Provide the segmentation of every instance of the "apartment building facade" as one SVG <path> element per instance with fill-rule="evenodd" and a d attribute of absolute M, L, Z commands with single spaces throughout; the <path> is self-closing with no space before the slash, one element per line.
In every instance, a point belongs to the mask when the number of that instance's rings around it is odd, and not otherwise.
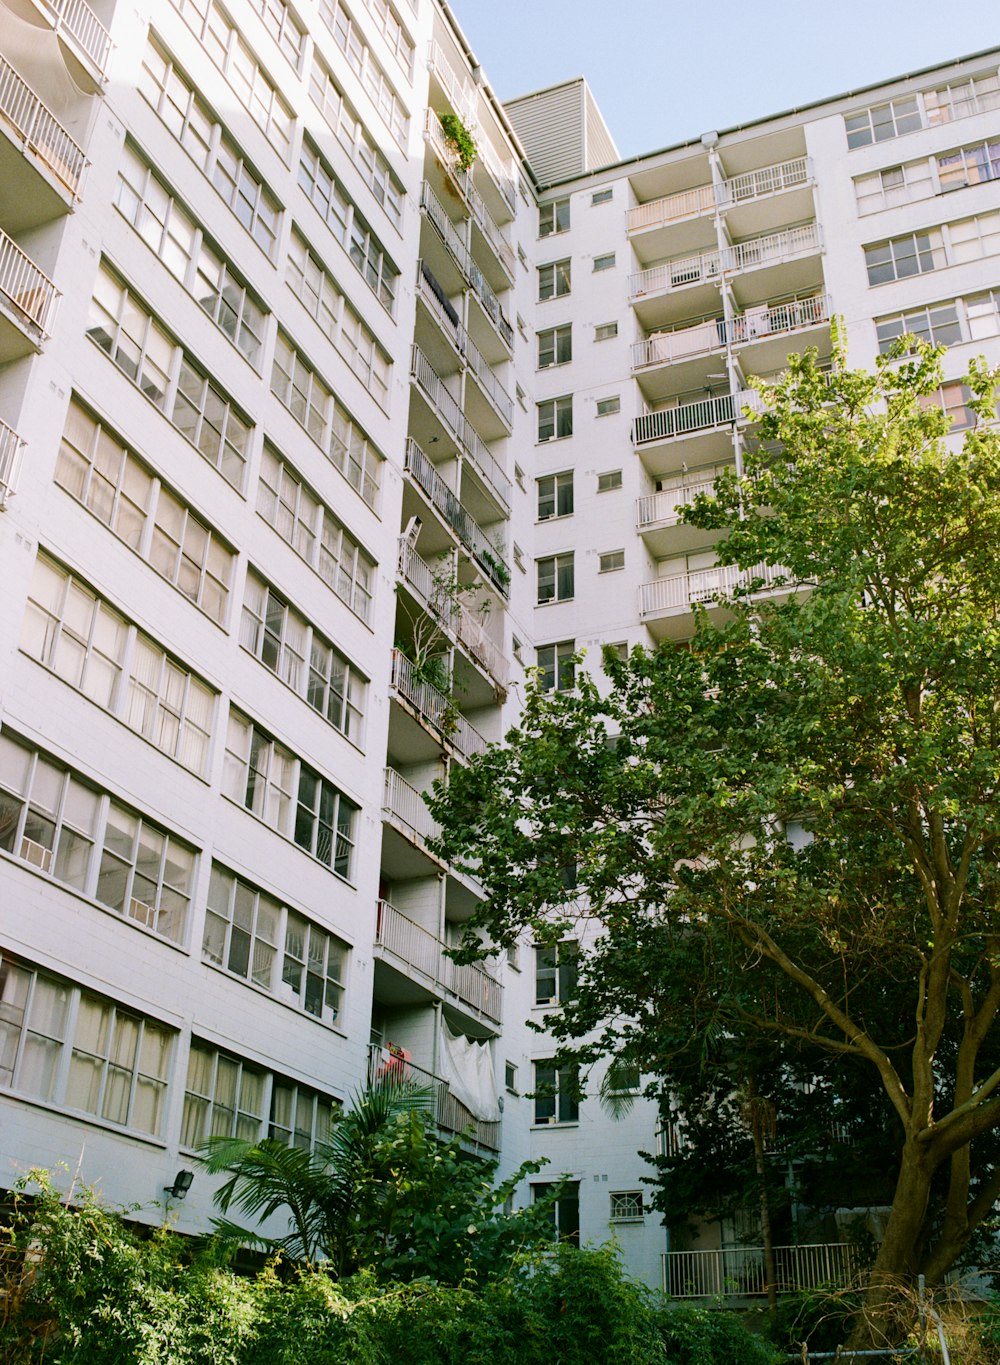
<path fill-rule="evenodd" d="M 106 0 L 3 0 L 0 48 L 0 694 L 0 1181 L 29 1165 L 67 1166 L 157 1222 L 174 1177 L 210 1133 L 316 1142 L 338 1104 L 379 1074 L 404 1072 L 433 1086 L 438 1126 L 511 1169 L 528 1156 L 550 1158 L 536 1185 L 567 1173 L 558 1229 L 594 1241 L 616 1234 L 632 1272 L 658 1284 L 667 1240 L 641 1184 L 657 1121 L 644 1100 L 617 1122 L 603 1112 L 593 1076 L 580 1102 L 536 1024 L 573 989 L 573 945 L 520 951 L 461 968 L 445 957 L 483 889 L 433 854 L 423 790 L 504 734 L 517 715 L 528 667 L 553 687 L 571 686 L 574 652 L 598 668 L 600 646 L 684 639 L 692 607 L 720 586 L 710 545 L 677 521 L 675 508 L 741 452 L 747 377 L 778 371 L 790 349 L 828 345 L 833 314 L 845 317 L 851 356 L 864 364 L 905 329 L 945 342 L 954 379 L 974 353 L 999 354 L 1000 122 L 996 52 L 622 164 L 581 83 L 501 107 L 449 9 L 437 0 L 173 0 L 128 7 Z M 183 1232 L 204 1228 L 212 1212 L 210 1180 L 201 1173 L 171 1215 Z M 452 118 L 473 135 L 477 156 L 466 165 Z M 941 398 L 963 425 L 961 386 L 948 384 Z M 539 143 L 560 127 L 579 132 L 557 148 Z"/>

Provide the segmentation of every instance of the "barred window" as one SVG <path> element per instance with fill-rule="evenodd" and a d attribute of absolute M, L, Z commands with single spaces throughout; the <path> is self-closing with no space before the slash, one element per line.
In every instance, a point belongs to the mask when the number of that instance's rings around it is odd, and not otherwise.
<path fill-rule="evenodd" d="M 643 1198 L 641 1191 L 620 1191 L 610 1193 L 610 1220 L 616 1222 L 642 1222 L 644 1218 Z"/>

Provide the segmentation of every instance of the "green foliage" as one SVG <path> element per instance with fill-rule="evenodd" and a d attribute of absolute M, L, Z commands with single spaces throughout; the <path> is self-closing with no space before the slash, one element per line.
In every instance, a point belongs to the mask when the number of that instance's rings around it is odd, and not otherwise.
<path fill-rule="evenodd" d="M 663 1311 L 659 1318 L 661 1338 L 666 1350 L 665 1365 L 776 1365 L 785 1355 L 768 1343 L 752 1335 L 734 1314 L 711 1311 L 701 1308 L 679 1308 Z"/>
<path fill-rule="evenodd" d="M 461 169 L 467 172 L 474 163 L 478 155 L 478 151 L 475 141 L 461 119 L 453 113 L 439 114 L 439 121 L 447 143 L 456 153 Z"/>
<path fill-rule="evenodd" d="M 860 1307 L 861 1294 L 830 1285 L 784 1295 L 779 1299 L 777 1311 L 768 1322 L 768 1336 L 782 1352 L 797 1353 L 804 1340 L 812 1352 L 833 1351 L 847 1340 L 852 1319 Z"/>

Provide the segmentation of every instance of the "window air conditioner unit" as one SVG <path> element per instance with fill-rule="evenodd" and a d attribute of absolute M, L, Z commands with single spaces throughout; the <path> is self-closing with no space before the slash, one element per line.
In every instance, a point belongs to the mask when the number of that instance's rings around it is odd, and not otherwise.
<path fill-rule="evenodd" d="M 40 844 L 24 836 L 21 841 L 20 850 L 20 857 L 33 866 L 47 872 L 51 870 L 52 856 L 52 851 Z"/>
<path fill-rule="evenodd" d="M 156 913 L 154 907 L 136 898 L 131 898 L 128 911 L 129 916 L 150 928 L 154 928 Z"/>

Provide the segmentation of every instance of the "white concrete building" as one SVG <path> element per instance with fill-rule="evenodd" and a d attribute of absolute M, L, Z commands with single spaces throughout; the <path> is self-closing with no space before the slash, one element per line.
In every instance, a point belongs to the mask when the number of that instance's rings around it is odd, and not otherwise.
<path fill-rule="evenodd" d="M 0 14 L 0 622 L 0 1184 L 28 1165 L 66 1163 L 117 1201 L 154 1205 L 210 1132 L 314 1141 L 334 1105 L 386 1067 L 434 1081 L 440 1125 L 512 1167 L 531 1154 L 577 1182 L 559 1208 L 560 1230 L 596 1241 L 616 1232 L 632 1272 L 658 1283 L 667 1236 L 641 1195 L 656 1118 L 644 1102 L 618 1125 L 601 1111 L 593 1078 L 579 1107 L 559 1084 L 544 1037 L 526 1028 L 572 986 L 571 950 L 458 968 L 443 955 L 481 891 L 427 850 L 431 824 L 419 794 L 515 720 L 526 665 L 566 686 L 573 651 L 685 636 L 691 606 L 719 584 L 710 545 L 676 522 L 675 506 L 740 452 L 746 378 L 779 370 L 790 348 L 828 344 L 831 315 L 845 317 L 852 357 L 864 364 L 903 329 L 947 342 L 949 376 L 980 351 L 1000 356 L 1000 54 L 992 52 L 623 163 L 582 80 L 499 106 L 449 9 L 438 0 L 144 0 L 1 0 Z M 203 1229 L 211 1212 L 210 1182 L 200 1173 L 175 1215 L 181 1230 Z M 465 169 L 449 115 L 473 135 L 477 156 Z M 961 389 L 949 384 L 942 400 L 963 421 Z"/>

